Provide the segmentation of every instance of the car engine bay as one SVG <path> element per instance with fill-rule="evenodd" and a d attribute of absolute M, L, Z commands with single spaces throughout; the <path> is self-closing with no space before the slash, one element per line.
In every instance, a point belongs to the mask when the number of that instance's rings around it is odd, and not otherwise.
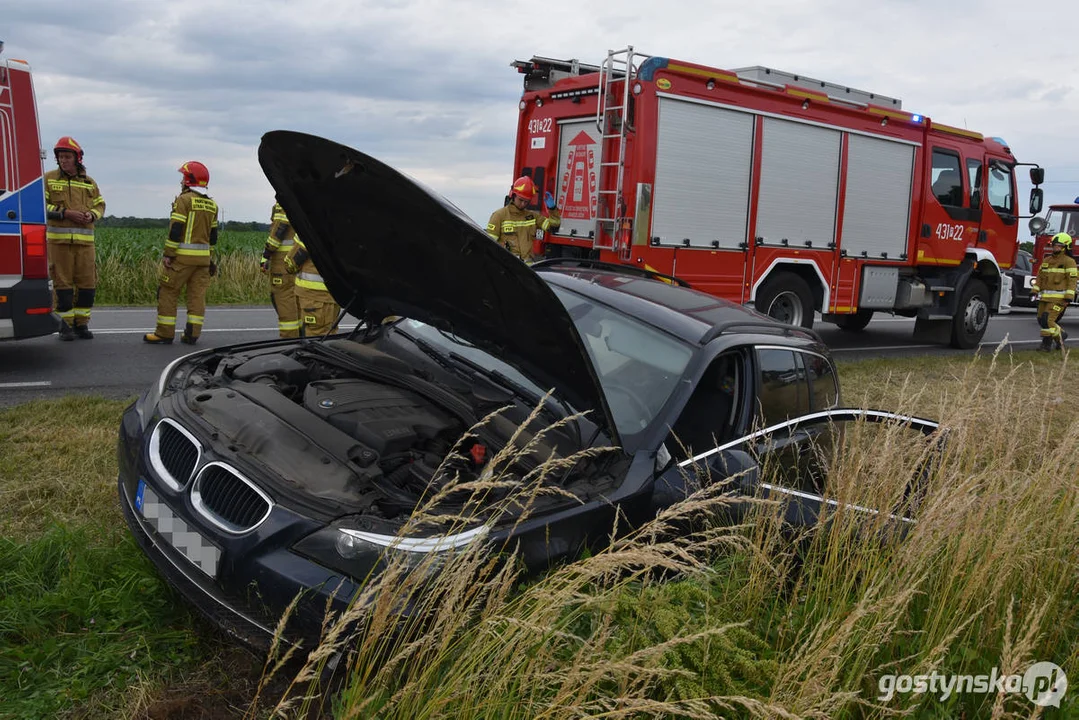
<path fill-rule="evenodd" d="M 593 444 L 599 433 L 591 422 L 578 417 L 551 428 L 559 416 L 551 406 L 522 428 L 536 404 L 485 381 L 466 382 L 427 356 L 401 357 L 402 345 L 377 346 L 341 338 L 207 354 L 179 367 L 170 382 L 175 397 L 210 430 L 216 447 L 277 476 L 288 495 L 331 516 L 344 509 L 391 518 L 407 514 L 432 494 L 460 483 L 497 479 L 499 488 L 484 492 L 488 504 L 511 493 L 510 479 L 518 482 L 542 475 L 544 484 L 555 485 L 582 500 L 610 487 L 611 463 L 625 455 L 610 451 L 550 470 L 544 463 L 569 457 Z M 471 490 L 450 491 L 444 499 L 448 508 L 469 507 Z M 511 442 L 519 451 L 499 454 Z M 543 498 L 540 503 L 567 502 Z"/>

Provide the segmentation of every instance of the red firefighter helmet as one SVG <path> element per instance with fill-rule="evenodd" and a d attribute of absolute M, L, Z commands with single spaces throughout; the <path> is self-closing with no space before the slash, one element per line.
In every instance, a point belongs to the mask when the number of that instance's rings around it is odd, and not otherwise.
<path fill-rule="evenodd" d="M 58 151 L 65 150 L 75 153 L 77 162 L 81 164 L 83 157 L 83 151 L 81 147 L 75 139 L 69 136 L 62 136 L 56 143 L 54 147 L 54 156 L 58 158 Z"/>
<path fill-rule="evenodd" d="M 531 202 L 537 194 L 538 191 L 532 179 L 527 176 L 522 176 L 515 180 L 511 188 L 511 197 L 520 197 L 525 200 Z"/>
<path fill-rule="evenodd" d="M 197 161 L 189 161 L 180 166 L 178 170 L 183 176 L 183 183 L 185 186 L 198 187 L 207 187 L 210 179 L 208 170 L 205 165 Z"/>

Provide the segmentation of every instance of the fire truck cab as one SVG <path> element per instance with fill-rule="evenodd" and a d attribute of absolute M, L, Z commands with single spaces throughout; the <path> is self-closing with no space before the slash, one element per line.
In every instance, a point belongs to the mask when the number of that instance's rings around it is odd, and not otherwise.
<path fill-rule="evenodd" d="M 29 64 L 23 61 L 3 57 L 0 42 L 0 340 L 20 339 L 50 334 L 58 330 L 60 319 L 53 311 L 52 293 L 48 269 L 43 162 L 35 99 Z"/>
<path fill-rule="evenodd" d="M 1060 232 L 1064 232 L 1072 236 L 1073 240 L 1079 240 L 1079 197 L 1072 203 L 1051 204 L 1044 218 L 1039 216 L 1030 219 L 1028 226 L 1034 241 L 1032 275 L 1037 278 L 1042 260 L 1051 253 L 1050 245 L 1052 237 Z M 1079 304 L 1079 300 L 1072 300 L 1072 305 Z M 1073 242 L 1072 254 L 1077 250 Z"/>
<path fill-rule="evenodd" d="M 876 311 L 915 317 L 918 337 L 968 348 L 980 343 L 991 313 L 1008 312 L 1011 280 L 1004 271 L 1016 260 L 1019 212 L 1015 174 L 1018 164 L 1004 140 L 941 124 L 902 109 L 898 99 L 763 67 L 727 70 L 637 53 L 631 48 L 609 52 L 601 65 L 539 57 L 511 63 L 524 75 L 513 176 L 527 175 L 557 198 L 562 226 L 546 236 L 546 256 L 581 257 L 634 265 L 681 278 L 700 290 L 744 304 L 784 321 L 810 328 L 816 312 L 845 329 L 862 330 Z M 1033 188 L 1029 212 L 1041 210 L 1042 190 Z M 1043 181 L 1043 170 L 1035 166 L 1030 175 L 1036 187 Z"/>

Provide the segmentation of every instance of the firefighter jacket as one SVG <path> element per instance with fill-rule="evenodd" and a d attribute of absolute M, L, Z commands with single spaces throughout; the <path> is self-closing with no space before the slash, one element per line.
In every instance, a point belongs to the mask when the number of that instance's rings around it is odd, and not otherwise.
<path fill-rule="evenodd" d="M 284 260 L 287 254 L 294 246 L 295 233 L 282 207 L 275 203 L 272 210 L 271 219 L 271 225 L 264 249 L 263 256 L 270 260 L 270 269 L 272 273 L 280 274 L 285 272 Z"/>
<path fill-rule="evenodd" d="M 492 214 L 486 229 L 487 234 L 523 260 L 530 260 L 533 255 L 533 243 L 537 237 L 537 230 L 541 230 L 545 233 L 551 228 L 556 228 L 560 225 L 561 217 L 557 209 L 551 209 L 549 217 L 542 215 L 540 211 L 527 208 L 521 210 L 512 202 Z"/>
<path fill-rule="evenodd" d="M 1039 299 L 1044 302 L 1061 301 L 1069 303 L 1075 299 L 1077 283 L 1079 279 L 1076 260 L 1062 251 L 1059 255 L 1050 255 L 1043 260 L 1037 277 L 1032 285 L 1032 291 L 1039 293 Z"/>
<path fill-rule="evenodd" d="M 103 217 L 106 205 L 95 181 L 87 175 L 80 164 L 78 175 L 70 176 L 58 168 L 49 171 L 44 175 L 46 194 L 47 226 L 46 233 L 48 242 L 65 242 L 94 243 L 94 224 L 84 225 L 69 219 L 63 219 L 63 210 L 89 211 L 96 221 Z"/>
<path fill-rule="evenodd" d="M 307 249 L 298 235 L 293 235 L 294 245 L 285 257 L 285 265 L 288 271 L 296 274 L 295 284 L 297 288 L 301 288 L 312 291 L 323 292 L 329 294 L 323 279 L 311 258 Z"/>
<path fill-rule="evenodd" d="M 218 241 L 218 208 L 214 200 L 190 188 L 185 188 L 174 201 L 170 217 L 170 223 L 164 253 L 166 257 L 181 258 L 189 265 L 198 266 L 207 266 L 211 264 L 211 249 Z"/>

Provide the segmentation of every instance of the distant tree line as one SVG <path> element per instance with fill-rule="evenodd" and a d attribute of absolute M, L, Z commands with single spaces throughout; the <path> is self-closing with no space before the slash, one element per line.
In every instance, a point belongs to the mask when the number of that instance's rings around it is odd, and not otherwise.
<path fill-rule="evenodd" d="M 95 226 L 100 227 L 131 228 L 167 228 L 169 223 L 168 218 L 144 218 L 127 216 L 121 217 L 106 215 Z M 220 229 L 231 231 L 251 231 L 268 232 L 270 224 L 256 221 L 225 221 Z"/>

